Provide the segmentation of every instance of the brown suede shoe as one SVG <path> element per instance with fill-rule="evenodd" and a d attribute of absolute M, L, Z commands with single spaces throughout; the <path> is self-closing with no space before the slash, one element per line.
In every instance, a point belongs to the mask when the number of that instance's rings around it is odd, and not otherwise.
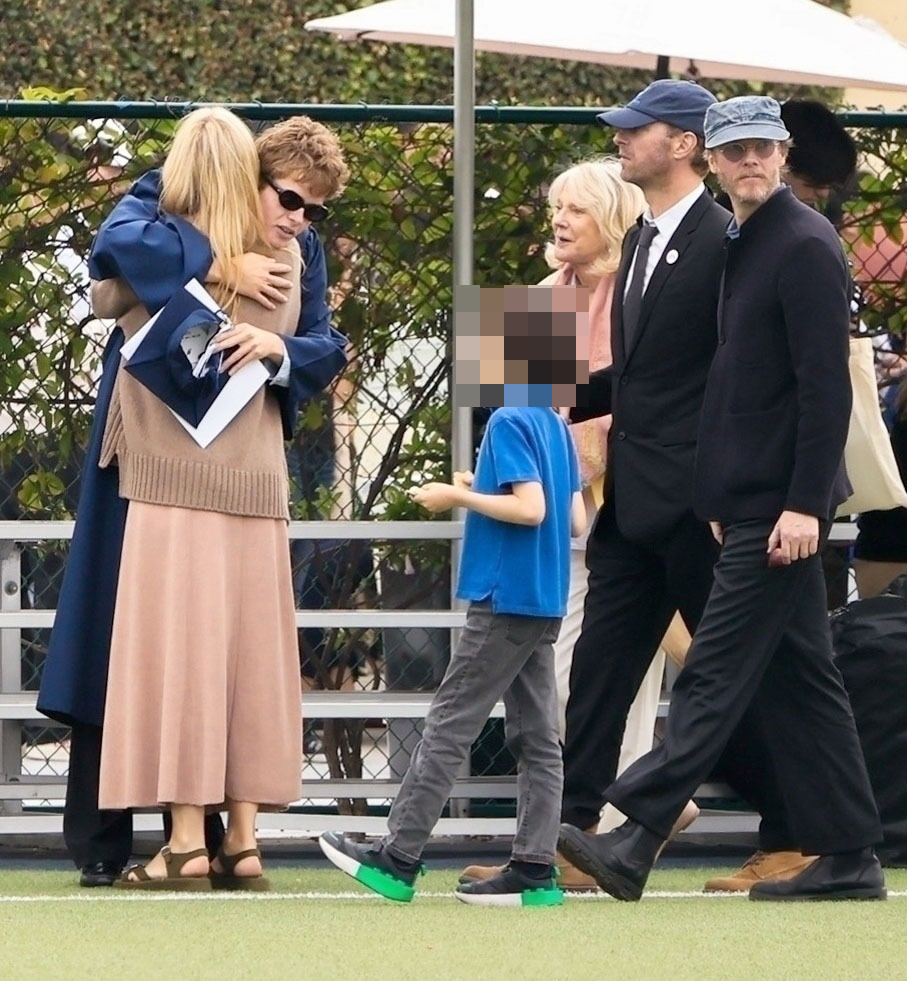
<path fill-rule="evenodd" d="M 597 884 L 592 876 L 583 872 L 567 859 L 559 850 L 555 856 L 558 870 L 557 885 L 565 892 L 593 892 L 598 890 Z M 595 829 L 586 833 L 595 834 Z"/>
<path fill-rule="evenodd" d="M 750 857 L 738 871 L 731 876 L 713 878 L 707 881 L 703 888 L 703 892 L 748 892 L 755 883 L 768 880 L 788 880 L 797 875 L 814 862 L 817 856 L 804 856 L 800 851 L 788 851 L 768 852 L 758 851 Z"/>
<path fill-rule="evenodd" d="M 468 865 L 459 876 L 459 883 L 464 884 L 471 881 L 483 881 L 495 877 L 503 872 L 505 866 L 492 866 Z"/>

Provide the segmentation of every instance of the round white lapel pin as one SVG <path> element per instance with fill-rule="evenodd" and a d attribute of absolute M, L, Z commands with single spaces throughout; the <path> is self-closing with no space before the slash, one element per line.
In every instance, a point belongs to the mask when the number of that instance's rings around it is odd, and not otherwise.
<path fill-rule="evenodd" d="M 671 249 L 666 253 L 665 260 L 667 264 L 675 264 L 679 256 L 679 252 L 675 249 Z"/>

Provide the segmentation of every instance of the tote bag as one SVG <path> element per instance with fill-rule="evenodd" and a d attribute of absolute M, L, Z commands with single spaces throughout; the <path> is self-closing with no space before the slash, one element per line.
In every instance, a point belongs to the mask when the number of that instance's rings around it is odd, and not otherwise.
<path fill-rule="evenodd" d="M 854 492 L 837 510 L 837 517 L 873 510 L 885 510 L 907 506 L 907 492 L 903 486 L 879 405 L 871 338 L 850 338 L 849 366 L 853 395 L 853 405 L 845 452 L 845 464 Z"/>

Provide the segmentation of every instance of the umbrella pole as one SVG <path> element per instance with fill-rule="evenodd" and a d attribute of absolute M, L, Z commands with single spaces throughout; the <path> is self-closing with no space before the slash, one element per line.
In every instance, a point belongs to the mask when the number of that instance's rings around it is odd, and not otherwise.
<path fill-rule="evenodd" d="M 473 269 L 473 245 L 475 146 L 475 83 L 474 32 L 474 0 L 456 0 L 456 30 L 454 68 L 454 248 L 453 260 L 454 285 L 471 285 Z"/>
<path fill-rule="evenodd" d="M 453 275 L 454 287 L 471 285 L 473 280 L 474 183 L 475 179 L 475 68 L 474 45 L 474 0 L 456 0 L 456 31 L 454 55 L 454 181 Z M 456 395 L 456 369 L 451 376 L 455 386 L 451 396 L 453 408 L 451 457 L 453 470 L 471 470 L 473 466 L 472 455 L 472 407 L 460 405 Z M 460 560 L 461 542 L 454 538 L 451 550 L 451 609 L 460 609 L 464 604 L 455 596 Z M 451 816 L 464 816 L 468 811 L 468 801 L 450 800 Z M 451 650 L 457 640 L 459 631 L 451 630 Z M 465 520 L 465 509 L 456 509 L 455 518 Z"/>

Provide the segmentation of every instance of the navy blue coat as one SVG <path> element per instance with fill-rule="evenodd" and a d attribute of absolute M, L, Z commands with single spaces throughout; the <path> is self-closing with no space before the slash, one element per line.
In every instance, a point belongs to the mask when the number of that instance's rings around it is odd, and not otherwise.
<path fill-rule="evenodd" d="M 117 327 L 106 345 L 94 419 L 83 472 L 74 533 L 38 697 L 38 711 L 67 724 L 102 725 L 114 608 L 127 502 L 119 497 L 117 469 L 98 467 L 101 443 L 123 343 L 123 334 Z M 122 277 L 152 314 L 162 307 L 173 291 L 193 277 L 203 281 L 213 259 L 207 239 L 185 220 L 158 213 L 159 172 L 154 171 L 142 177 L 105 220 L 92 247 L 88 268 L 93 279 Z M 279 400 L 285 438 L 291 437 L 299 403 L 324 389 L 345 365 L 345 338 L 331 326 L 327 296 L 327 273 L 323 247 L 311 227 L 299 239 L 304 264 L 301 317 L 294 337 L 285 338 L 291 363 L 290 385 L 271 389 Z"/>
<path fill-rule="evenodd" d="M 718 312 L 718 346 L 707 380 L 697 446 L 694 505 L 699 518 L 716 520 L 726 525 L 747 520 L 776 520 L 784 509 L 828 519 L 851 491 L 842 460 L 851 412 L 851 388 L 848 368 L 851 286 L 843 249 L 834 228 L 827 219 L 796 199 L 788 187 L 781 187 L 740 226 L 739 236 L 728 241 Z"/>

